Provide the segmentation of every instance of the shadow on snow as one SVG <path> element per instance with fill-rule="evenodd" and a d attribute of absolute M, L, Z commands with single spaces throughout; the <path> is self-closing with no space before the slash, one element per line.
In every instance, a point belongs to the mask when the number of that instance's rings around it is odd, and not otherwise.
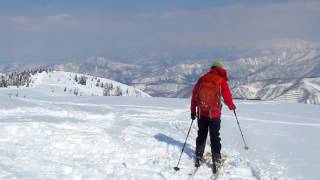
<path fill-rule="evenodd" d="M 169 145 L 176 146 L 180 148 L 181 151 L 182 149 L 184 144 L 185 143 L 174 139 L 173 138 L 161 133 L 159 133 L 155 135 L 154 138 L 161 142 L 163 142 Z M 184 151 L 185 154 L 188 155 L 189 158 L 192 158 L 194 154 L 194 151 L 189 144 L 186 144 Z"/>

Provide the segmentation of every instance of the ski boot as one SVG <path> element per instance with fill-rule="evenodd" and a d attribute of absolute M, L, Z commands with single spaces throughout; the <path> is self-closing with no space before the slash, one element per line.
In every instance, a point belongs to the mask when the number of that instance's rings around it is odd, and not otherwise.
<path fill-rule="evenodd" d="M 216 174 L 218 170 L 218 168 L 221 162 L 221 155 L 222 154 L 218 153 L 213 152 L 212 155 L 212 170 L 213 174 Z"/>
<path fill-rule="evenodd" d="M 198 168 L 198 166 L 199 168 L 202 162 L 202 157 L 198 156 L 195 157 L 195 162 L 194 166 Z"/>
<path fill-rule="evenodd" d="M 203 155 L 200 153 L 196 152 L 195 159 L 195 164 L 193 165 L 197 168 L 200 167 L 201 164 L 203 160 L 202 157 Z"/>

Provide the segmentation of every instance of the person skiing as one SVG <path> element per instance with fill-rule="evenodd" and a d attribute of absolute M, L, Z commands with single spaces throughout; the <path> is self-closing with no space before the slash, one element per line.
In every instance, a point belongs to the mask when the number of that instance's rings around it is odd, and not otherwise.
<path fill-rule="evenodd" d="M 210 136 L 212 159 L 213 163 L 218 162 L 221 158 L 221 153 L 220 155 L 221 147 L 220 139 L 221 110 L 222 109 L 221 98 L 223 98 L 224 102 L 230 110 L 234 110 L 237 108 L 233 102 L 231 93 L 229 87 L 227 83 L 228 79 L 226 70 L 223 68 L 223 64 L 219 60 L 213 61 L 210 71 L 200 77 L 196 84 L 195 84 L 192 92 L 191 105 L 191 119 L 195 120 L 197 115 L 198 135 L 196 139 L 195 163 L 195 167 L 199 167 L 202 159 L 205 148 L 208 131 L 209 129 Z"/>

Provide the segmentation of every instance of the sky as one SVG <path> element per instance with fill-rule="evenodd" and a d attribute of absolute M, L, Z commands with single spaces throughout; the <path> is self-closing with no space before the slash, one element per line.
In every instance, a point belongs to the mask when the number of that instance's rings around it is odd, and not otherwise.
<path fill-rule="evenodd" d="M 257 46 L 264 42 L 283 39 L 295 39 L 313 42 L 320 42 L 320 1 L 312 0 L 272 0 L 268 1 L 256 0 L 201 0 L 134 0 L 67 0 L 30 0 L 26 1 L 16 0 L 1 0 L 0 5 L 0 63 L 9 62 L 50 62 L 58 63 L 72 57 L 78 57 L 101 56 L 126 58 L 150 55 L 177 56 L 207 53 L 216 49 L 248 48 Z"/>

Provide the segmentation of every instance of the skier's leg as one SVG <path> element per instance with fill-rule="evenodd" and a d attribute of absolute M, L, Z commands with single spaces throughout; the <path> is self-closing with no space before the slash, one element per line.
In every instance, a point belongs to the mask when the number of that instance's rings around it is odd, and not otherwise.
<path fill-rule="evenodd" d="M 221 122 L 220 118 L 214 118 L 216 119 L 211 119 L 209 124 L 210 138 L 211 144 L 211 148 L 212 156 L 213 160 L 220 160 L 221 158 L 221 153 L 220 155 L 221 148 L 221 144 L 220 132 L 220 126 Z"/>
<path fill-rule="evenodd" d="M 196 156 L 202 158 L 205 149 L 207 134 L 208 136 L 208 128 L 209 122 L 208 118 L 204 117 L 199 117 L 201 118 L 197 120 L 198 126 L 198 135 L 196 141 Z"/>

